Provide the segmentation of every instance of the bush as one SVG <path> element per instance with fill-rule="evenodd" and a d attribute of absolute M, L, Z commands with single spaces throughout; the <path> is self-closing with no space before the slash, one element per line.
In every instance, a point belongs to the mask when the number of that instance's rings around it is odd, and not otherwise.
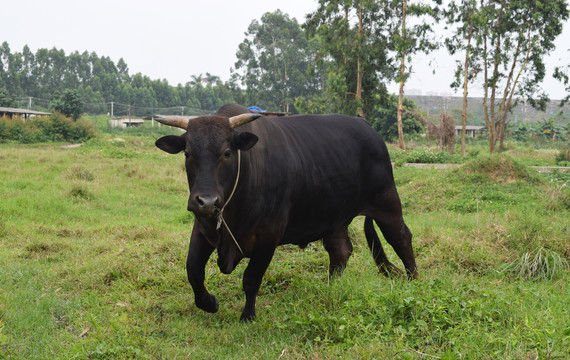
<path fill-rule="evenodd" d="M 0 118 L 0 142 L 6 142 L 11 141 L 28 144 L 32 143 L 53 141 L 54 142 L 83 142 L 95 136 L 95 130 L 92 124 L 88 120 L 80 119 L 75 122 L 60 113 L 54 113 L 48 117 L 36 117 L 24 120 L 20 117 L 9 118 L 5 117 Z"/>
<path fill-rule="evenodd" d="M 492 155 L 485 157 L 478 158 L 474 160 L 469 161 L 463 166 L 461 171 L 464 176 L 478 176 L 482 178 L 492 179 L 494 182 L 503 183 L 511 183 L 516 181 L 520 181 L 528 183 L 540 183 L 542 179 L 539 174 L 534 171 L 531 171 L 525 166 L 510 157 L 498 154 L 500 155 Z"/>
<path fill-rule="evenodd" d="M 450 116 L 446 113 L 441 113 L 440 118 L 440 124 L 436 125 L 428 121 L 427 131 L 427 135 L 428 139 L 436 141 L 442 150 L 446 148 L 450 154 L 454 154 L 455 134 L 456 136 L 455 126 L 453 121 Z"/>
<path fill-rule="evenodd" d="M 559 166 L 567 166 L 570 162 L 570 146 L 566 146 L 566 147 L 561 148 L 555 158 L 556 162 Z"/>
<path fill-rule="evenodd" d="M 461 163 L 464 159 L 459 155 L 452 155 L 447 152 L 443 151 L 437 151 L 422 149 L 418 149 L 407 153 L 403 158 L 403 162 L 410 163 Z"/>

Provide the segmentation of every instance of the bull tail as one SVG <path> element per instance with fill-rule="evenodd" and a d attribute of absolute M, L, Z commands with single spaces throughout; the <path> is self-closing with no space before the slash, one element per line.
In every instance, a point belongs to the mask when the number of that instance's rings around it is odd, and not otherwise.
<path fill-rule="evenodd" d="M 370 249 L 372 253 L 374 259 L 378 267 L 380 272 L 389 277 L 393 275 L 403 275 L 402 271 L 389 261 L 384 251 L 373 222 L 373 218 L 366 216 L 364 222 L 364 231 L 367 242 Z"/>

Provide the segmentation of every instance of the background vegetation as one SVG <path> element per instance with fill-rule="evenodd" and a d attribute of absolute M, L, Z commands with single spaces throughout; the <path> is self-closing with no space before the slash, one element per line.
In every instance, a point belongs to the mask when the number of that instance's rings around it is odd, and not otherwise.
<path fill-rule="evenodd" d="M 568 121 L 556 102 L 546 103 L 539 85 L 544 75 L 543 59 L 553 47 L 553 41 L 560 33 L 562 24 L 569 17 L 566 0 L 550 0 L 545 7 L 528 6 L 522 1 L 509 1 L 499 5 L 489 0 L 474 8 L 472 1 L 459 6 L 452 2 L 446 8 L 437 1 L 431 1 L 419 6 L 410 3 L 408 9 L 408 28 L 404 30 L 402 13 L 407 1 L 323 1 L 302 23 L 277 10 L 252 21 L 237 51 L 231 78 L 225 82 L 211 73 L 192 75 L 185 84 L 169 84 L 166 80 L 152 79 L 140 73 L 131 74 L 123 58 L 116 62 L 107 57 L 86 51 L 67 54 L 57 48 L 39 49 L 34 53 L 26 46 L 20 51 L 14 51 L 6 41 L 0 47 L 0 106 L 7 106 L 61 111 L 76 119 L 79 115 L 63 109 L 60 100 L 72 89 L 83 104 L 82 112 L 92 115 L 137 116 L 160 114 L 196 115 L 213 112 L 223 104 L 235 102 L 249 106 L 255 105 L 269 111 L 316 113 L 342 113 L 365 116 L 388 139 L 392 139 L 397 120 L 398 102 L 386 89 L 386 84 L 397 79 L 404 81 L 412 70 L 413 56 L 432 50 L 444 42 L 451 53 L 472 50 L 470 86 L 474 86 L 475 74 L 483 74 L 483 64 L 494 64 L 485 85 L 494 96 L 490 99 L 470 99 L 467 115 L 469 125 L 485 124 L 489 128 L 488 118 L 499 118 L 502 137 L 502 127 L 552 119 L 560 126 L 567 126 Z M 426 119 L 436 122 L 441 112 L 446 112 L 459 124 L 462 106 L 455 97 L 409 97 L 403 104 L 404 133 L 409 136 L 424 130 Z M 503 93 L 501 87 L 511 75 L 507 71 L 513 58 L 516 65 L 529 63 L 519 69 L 520 82 L 510 81 L 508 101 L 493 94 Z M 465 28 L 472 17 L 478 18 L 473 45 L 466 45 Z M 437 37 L 431 30 L 433 22 L 447 22 L 450 30 L 448 38 Z M 567 80 L 567 64 L 559 64 L 555 74 L 563 82 Z M 488 36 L 494 47 L 482 51 L 481 45 Z M 461 86 L 460 65 L 454 86 Z M 535 106 L 548 113 L 534 111 L 531 106 Z M 400 63 L 405 57 L 406 65 L 402 69 Z M 555 17 L 546 11 L 557 11 Z"/>

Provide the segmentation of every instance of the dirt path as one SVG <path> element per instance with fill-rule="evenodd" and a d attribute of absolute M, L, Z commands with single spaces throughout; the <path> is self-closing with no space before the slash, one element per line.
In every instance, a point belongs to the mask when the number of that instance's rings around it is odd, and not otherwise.
<path fill-rule="evenodd" d="M 405 167 L 423 168 L 430 169 L 442 169 L 453 168 L 461 166 L 461 164 L 436 164 L 414 163 L 406 163 L 402 165 Z M 563 172 L 570 171 L 570 167 L 545 166 L 530 166 L 539 172 L 550 172 L 556 170 Z"/>

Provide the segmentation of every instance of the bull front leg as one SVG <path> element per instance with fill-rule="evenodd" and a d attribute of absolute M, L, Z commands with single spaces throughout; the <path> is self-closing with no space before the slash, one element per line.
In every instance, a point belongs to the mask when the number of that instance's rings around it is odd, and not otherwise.
<path fill-rule="evenodd" d="M 255 310 L 256 298 L 264 275 L 270 263 L 275 251 L 275 245 L 271 244 L 270 246 L 261 246 L 256 248 L 243 275 L 243 287 L 246 298 L 246 302 L 240 318 L 240 322 L 251 322 L 255 317 Z"/>
<path fill-rule="evenodd" d="M 204 285 L 205 277 L 205 266 L 214 249 L 205 238 L 201 232 L 194 229 L 190 241 L 186 267 L 188 279 L 195 296 L 195 303 L 197 307 L 207 312 L 214 313 L 218 311 L 219 305 L 216 297 L 208 292 Z"/>

